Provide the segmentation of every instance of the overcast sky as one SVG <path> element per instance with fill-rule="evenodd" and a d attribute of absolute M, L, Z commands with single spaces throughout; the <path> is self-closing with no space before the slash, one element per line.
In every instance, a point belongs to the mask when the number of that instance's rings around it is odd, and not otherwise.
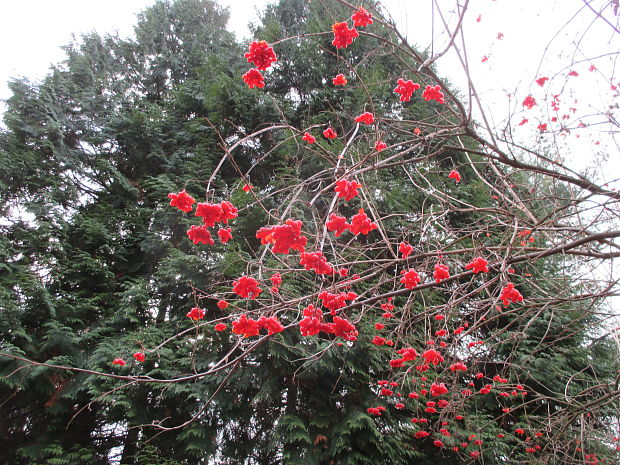
<path fill-rule="evenodd" d="M 136 21 L 136 14 L 156 2 L 153 0 L 0 0 L 0 49 L 0 99 L 7 99 L 10 95 L 7 83 L 10 78 L 25 77 L 35 80 L 40 79 L 49 71 L 49 66 L 62 60 L 65 54 L 60 47 L 71 42 L 73 36 L 95 31 L 101 34 L 117 31 L 123 37 L 130 36 Z M 242 37 L 248 34 L 246 26 L 249 20 L 256 20 L 256 5 L 261 5 L 267 2 L 236 0 L 223 0 L 218 3 L 226 6 L 233 5 L 230 26 Z"/>
<path fill-rule="evenodd" d="M 619 79 L 616 72 L 616 53 L 620 48 L 618 34 L 588 11 L 581 0 L 471 0 L 469 13 L 463 25 L 467 45 L 470 75 L 490 113 L 493 125 L 499 128 L 508 117 L 521 119 L 522 99 L 531 92 L 540 103 L 550 103 L 551 94 L 562 92 L 563 104 L 569 104 L 568 99 L 579 100 L 570 104 L 584 114 L 603 113 L 614 95 L 609 86 Z M 0 100 L 10 96 L 6 83 L 9 79 L 23 76 L 35 80 L 42 78 L 52 64 L 64 59 L 60 47 L 71 41 L 72 36 L 94 31 L 104 33 L 117 31 L 122 36 L 130 36 L 138 12 L 153 4 L 154 0 L 0 0 Z M 447 36 L 438 34 L 442 31 L 440 15 L 432 12 L 432 0 L 383 0 L 386 6 L 410 41 L 423 48 L 428 46 L 434 36 L 435 50 L 440 49 Z M 220 0 L 220 4 L 231 7 L 230 29 L 236 32 L 238 40 L 248 36 L 247 22 L 257 20 L 256 8 L 263 8 L 267 2 L 252 0 Z M 571 143 L 581 155 L 578 161 L 596 157 L 602 146 L 593 144 L 604 135 L 589 129 Z M 439 63 L 439 72 L 463 90 L 467 83 L 465 74 L 455 56 L 447 55 Z M 525 138 L 536 137 L 536 124 L 549 116 L 541 104 L 537 112 L 527 115 L 532 120 L 529 125 L 514 128 Z M 448 9 L 455 0 L 438 0 L 448 21 L 455 21 L 456 15 Z M 548 76 L 550 80 L 543 90 L 533 82 L 540 76 Z M 569 78 L 568 72 L 574 69 L 580 74 L 580 78 Z M 604 5 L 606 0 L 592 0 L 593 5 Z M 588 72 L 590 64 L 596 64 L 597 72 Z M 617 17 L 607 16 L 617 25 Z M 613 139 L 600 144 L 614 144 Z M 432 16 L 436 25 L 432 29 Z"/>

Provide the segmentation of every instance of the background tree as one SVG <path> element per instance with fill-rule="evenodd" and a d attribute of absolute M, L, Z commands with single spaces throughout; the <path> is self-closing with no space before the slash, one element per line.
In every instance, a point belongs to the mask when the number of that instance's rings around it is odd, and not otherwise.
<path fill-rule="evenodd" d="M 374 19 L 347 48 L 335 49 L 331 25 L 349 19 L 356 9 L 345 3 L 284 0 L 267 8 L 254 34 L 274 46 L 279 59 L 265 75 L 265 89 L 248 89 L 240 78 L 251 66 L 243 58 L 244 50 L 225 29 L 226 14 L 209 0 L 160 1 L 139 17 L 135 40 L 89 35 L 67 48 L 67 59 L 39 85 L 15 81 L 1 139 L 2 192 L 8 219 L 3 235 L 2 390 L 2 432 L 12 440 L 2 452 L 11 463 L 411 463 L 458 463 L 483 457 L 485 462 L 574 463 L 615 458 L 612 423 L 617 416 L 617 352 L 602 301 L 615 292 L 615 282 L 588 278 L 584 266 L 615 257 L 617 230 L 584 225 L 583 209 L 594 197 L 604 218 L 614 220 L 618 194 L 566 169 L 543 150 L 520 159 L 471 121 L 469 109 L 431 67 L 439 55 L 424 55 L 412 49 L 375 4 L 366 4 Z M 199 221 L 168 206 L 167 194 L 183 189 L 212 203 L 229 200 L 240 210 L 232 225 L 233 241 L 211 246 L 190 244 L 185 232 Z M 302 220 L 308 251 L 322 251 L 338 273 L 316 274 L 300 266 L 298 253 L 279 254 L 261 245 L 255 233 L 262 227 L 280 225 L 289 218 Z M 321 307 L 321 291 L 357 293 L 337 315 L 351 321 L 360 333 L 354 343 L 332 335 L 301 336 L 298 328 L 305 307 Z M 334 212 L 350 219 L 362 207 L 377 226 L 370 234 L 334 236 L 324 225 Z M 244 338 L 228 331 L 241 317 L 277 317 L 287 328 L 278 334 Z M 264 290 L 259 299 L 242 299 L 231 292 L 232 282 L 244 274 L 259 279 Z M 447 361 L 428 367 L 420 359 L 398 362 L 404 348 L 428 349 L 430 340 Z M 333 188 L 342 179 L 360 182 L 360 194 L 345 202 Z M 423 84 L 406 103 L 392 91 L 400 78 Z M 480 255 L 488 259 L 489 274 L 466 271 L 464 265 Z M 441 85 L 446 103 L 422 98 L 425 85 Z M 423 281 L 412 289 L 404 288 L 401 272 L 415 268 Z M 448 264 L 452 277 L 434 282 L 434 265 Z M 504 300 L 508 281 L 522 293 L 524 302 Z M 205 319 L 193 322 L 185 316 L 193 307 L 205 309 Z M 443 397 L 423 392 L 442 382 L 450 389 Z M 277 293 L 266 291 L 275 272 L 284 280 Z M 356 116 L 372 111 L 375 124 L 356 124 Z M 426 411 L 437 398 L 450 402 L 436 413 Z M 329 125 L 339 136 L 324 142 L 319 135 Z M 398 248 L 404 240 L 415 247 L 407 259 Z M 340 72 L 350 81 L 342 88 L 331 81 Z M 128 360 L 137 352 L 147 354 L 144 363 Z M 306 131 L 318 138 L 312 145 L 301 139 Z M 459 361 L 467 366 L 465 373 L 449 369 Z M 214 331 L 215 323 L 226 323 L 227 331 Z M 110 364 L 117 357 L 128 362 L 122 367 Z M 223 298 L 230 304 L 224 310 L 215 304 Z"/>

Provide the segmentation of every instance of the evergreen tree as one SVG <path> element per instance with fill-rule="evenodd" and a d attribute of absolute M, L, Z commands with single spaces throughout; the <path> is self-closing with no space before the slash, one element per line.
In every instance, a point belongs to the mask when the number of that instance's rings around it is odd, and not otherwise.
<path fill-rule="evenodd" d="M 594 288 L 573 288 L 567 267 L 579 265 L 577 259 L 528 257 L 528 247 L 504 257 L 514 247 L 512 223 L 526 224 L 541 250 L 553 249 L 555 237 L 531 230 L 563 221 L 555 212 L 572 208 L 565 184 L 545 186 L 544 199 L 559 199 L 552 206 L 527 193 L 542 182 L 537 172 L 524 175 L 504 165 L 499 171 L 481 151 L 488 143 L 475 133 L 457 105 L 424 100 L 420 89 L 405 103 L 393 91 L 399 78 L 434 83 L 439 79 L 420 53 L 402 43 L 391 28 L 366 29 L 347 48 L 333 48 L 332 24 L 349 18 L 353 11 L 341 3 L 285 0 L 267 7 L 254 36 L 274 45 L 279 59 L 265 75 L 265 89 L 248 89 L 241 77 L 251 66 L 226 28 L 227 13 L 210 0 L 159 1 L 139 17 L 134 40 L 91 34 L 65 48 L 68 56 L 39 84 L 15 81 L 0 141 L 0 185 L 7 220 L 0 240 L 1 286 L 0 433 L 11 439 L 1 454 L 7 463 L 47 464 L 356 464 L 460 463 L 479 450 L 488 464 L 530 459 L 548 461 L 585 426 L 603 438 L 614 413 L 613 379 L 618 350 L 591 328 L 601 328 L 598 301 L 605 295 Z M 185 232 L 198 220 L 169 206 L 167 195 L 181 190 L 212 203 L 231 201 L 238 209 L 229 243 L 191 244 Z M 321 250 L 339 273 L 316 274 L 301 267 L 298 253 L 278 254 L 258 240 L 258 229 L 282 224 L 290 218 L 302 221 L 308 252 Z M 303 337 L 298 328 L 304 308 L 321 305 L 320 291 L 357 293 L 337 315 L 354 323 L 359 334 L 354 342 L 324 332 Z M 334 236 L 323 226 L 334 212 L 350 221 L 361 207 L 378 226 L 368 234 Z M 288 328 L 278 334 L 244 338 L 229 331 L 242 314 L 250 318 L 275 317 Z M 230 290 L 241 275 L 256 277 L 264 288 L 274 272 L 281 272 L 283 285 L 258 299 L 239 298 Z M 446 358 L 444 365 L 398 362 L 398 349 L 415 348 L 421 356 L 430 339 Z M 425 411 L 436 396 L 421 393 L 444 381 L 455 394 L 437 416 Z M 361 192 L 349 200 L 335 199 L 334 186 L 343 179 L 360 182 Z M 463 272 L 464 264 L 482 253 L 496 274 Z M 524 301 L 501 305 L 507 279 L 523 294 Z M 404 272 L 415 268 L 425 280 L 414 290 L 403 287 Z M 518 430 L 545 435 L 529 442 L 547 449 L 533 457 Z M 488 194 L 503 190 L 509 177 L 524 208 L 508 195 L 500 201 Z M 452 277 L 434 286 L 433 266 L 447 262 Z M 374 127 L 355 123 L 355 117 L 369 110 L 382 121 Z M 580 454 L 573 448 L 552 463 L 569 463 Z M 340 135 L 331 142 L 319 136 L 328 125 Z M 401 241 L 416 246 L 410 258 L 402 259 Z M 193 308 L 205 310 L 204 322 L 186 317 Z M 614 454 L 604 440 L 595 446 L 600 456 Z M 350 80 L 343 88 L 331 83 L 339 72 Z M 463 374 L 447 368 L 460 360 L 469 367 Z M 463 179 L 457 184 L 446 174 L 457 167 Z M 306 131 L 318 137 L 312 145 L 301 140 Z M 431 418 L 431 424 L 412 423 L 411 418 Z M 432 432 L 426 439 L 413 437 L 419 430 Z M 226 323 L 227 331 L 214 331 L 215 323 Z M 458 101 L 445 84 L 446 100 Z M 589 406 L 596 406 L 596 415 L 585 418 Z M 491 382 L 493 395 L 479 395 Z M 379 6 L 367 4 L 377 19 Z M 376 341 L 394 339 L 396 347 Z M 446 425 L 452 435 L 439 436 Z"/>

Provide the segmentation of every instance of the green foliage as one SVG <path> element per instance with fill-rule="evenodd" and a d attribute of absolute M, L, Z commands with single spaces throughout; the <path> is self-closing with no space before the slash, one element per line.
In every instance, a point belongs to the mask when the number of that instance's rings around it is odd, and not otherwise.
<path fill-rule="evenodd" d="M 331 35 L 311 35 L 329 29 L 335 20 L 351 15 L 340 3 L 285 0 L 267 7 L 255 35 L 271 42 L 303 33 L 311 36 L 277 44 L 278 59 L 264 93 L 248 89 L 239 77 L 247 70 L 242 47 L 225 28 L 228 13 L 209 0 L 160 1 L 139 16 L 134 39 L 89 34 L 65 48 L 66 58 L 38 85 L 25 80 L 12 82 L 5 130 L 0 135 L 0 191 L 7 220 L 0 225 L 0 351 L 46 364 L 95 371 L 75 373 L 0 356 L 0 437 L 9 438 L 0 455 L 6 463 L 43 465 L 119 463 L 123 465 L 248 464 L 359 464 L 460 463 L 459 456 L 440 453 L 430 442 L 412 440 L 411 412 L 389 408 L 379 419 L 366 413 L 368 407 L 388 403 L 377 398 L 375 381 L 395 376 L 386 363 L 392 350 L 371 343 L 380 303 L 350 312 L 360 332 L 357 342 L 340 344 L 332 336 L 304 337 L 291 328 L 252 350 L 235 369 L 197 378 L 191 376 L 238 356 L 250 343 L 229 333 L 215 333 L 211 325 L 192 324 L 185 315 L 195 305 L 205 308 L 209 319 L 228 317 L 215 306 L 214 295 L 230 290 L 230 281 L 255 270 L 263 249 L 255 235 L 260 227 L 277 223 L 290 203 L 286 216 L 303 220 L 310 242 L 319 240 L 330 199 L 316 192 L 333 192 L 335 156 L 345 147 L 342 141 L 300 145 L 297 131 L 318 131 L 328 122 L 342 135 L 353 131 L 352 117 L 372 103 L 376 111 L 394 119 L 392 132 L 381 135 L 389 145 L 412 137 L 412 128 L 454 118 L 438 105 L 426 105 L 418 94 L 406 105 L 396 105 L 392 90 L 396 79 L 413 71 L 402 51 L 384 50 L 384 36 L 361 36 L 346 52 L 332 53 Z M 489 445 L 484 463 L 499 463 L 512 451 L 496 436 L 550 409 L 561 412 L 563 391 L 589 399 L 588 390 L 617 371 L 613 348 L 587 331 L 598 322 L 584 304 L 541 308 L 539 318 L 525 322 L 518 312 L 502 314 L 480 326 L 470 337 L 487 341 L 491 347 L 479 368 L 489 376 L 507 373 L 513 364 L 529 370 L 511 373 L 541 400 L 503 417 L 497 399 L 471 402 L 466 423 L 454 426 L 455 436 L 477 434 Z M 374 188 L 365 200 L 383 220 L 390 244 L 426 242 L 447 253 L 467 245 L 496 245 L 497 207 L 482 182 L 467 180 L 459 186 L 459 200 L 437 196 L 432 186 L 455 190 L 444 170 L 466 164 L 465 154 L 438 141 L 424 140 L 418 151 L 382 170 L 365 172 L 359 180 Z M 195 218 L 168 207 L 167 193 L 185 189 L 197 199 L 204 199 L 206 180 L 211 180 L 207 200 L 231 200 L 239 209 L 232 243 L 207 248 L 190 244 L 185 233 Z M 422 347 L 429 337 L 418 316 L 428 308 L 447 304 L 454 287 L 421 291 L 414 299 L 395 297 L 407 327 L 385 321 L 405 345 Z M 523 267 L 539 279 L 536 289 L 519 282 L 525 296 L 559 295 L 571 282 L 543 278 L 562 276 L 562 264 L 551 260 Z M 333 244 L 344 245 L 341 261 L 380 260 L 391 255 L 383 248 L 363 249 L 376 236 L 335 239 Z M 288 273 L 279 295 L 292 299 L 312 294 L 328 281 L 306 273 Z M 382 162 L 390 153 L 374 154 L 375 132 L 361 127 L 358 140 L 347 150 L 353 162 Z M 393 290 L 397 268 L 391 265 L 381 270 L 382 284 L 356 283 L 352 290 L 368 297 Z M 222 141 L 239 140 L 255 130 L 277 122 L 295 127 L 264 133 L 235 148 L 233 164 L 222 149 Z M 453 243 L 449 232 L 475 223 L 490 236 Z M 349 73 L 355 64 L 355 79 L 365 84 L 335 89 L 328 81 L 338 72 Z M 284 324 L 296 323 L 310 298 L 277 315 Z M 298 266 L 297 258 L 265 255 L 262 267 Z M 469 322 L 472 302 L 450 306 L 452 320 Z M 230 301 L 233 313 L 252 312 L 255 302 Z M 241 190 L 246 172 L 263 204 Z M 356 198 L 338 212 L 349 217 L 363 204 Z M 187 379 L 178 383 L 137 382 L 127 377 L 136 375 L 156 380 Z M 432 212 L 446 205 L 450 213 L 434 221 Z M 144 364 L 133 361 L 133 352 L 147 352 Z M 540 208 L 568 208 L 561 194 L 557 204 Z M 420 160 L 437 151 L 436 164 Z M 110 364 L 118 356 L 128 363 L 122 367 Z M 362 273 L 371 266 L 363 262 L 354 271 Z M 484 172 L 485 162 L 474 157 L 473 162 Z M 401 391 L 414 386 L 404 378 Z M 466 203 L 482 209 L 461 208 Z"/>

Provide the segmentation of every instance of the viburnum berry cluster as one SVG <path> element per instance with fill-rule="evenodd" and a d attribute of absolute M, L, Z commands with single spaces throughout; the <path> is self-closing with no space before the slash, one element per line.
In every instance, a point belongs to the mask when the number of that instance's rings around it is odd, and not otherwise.
<path fill-rule="evenodd" d="M 326 258 L 320 250 L 315 252 L 302 252 L 300 258 L 300 264 L 307 270 L 314 270 L 316 274 L 321 275 L 321 274 L 330 275 L 334 273 L 334 269 L 328 262 Z"/>
<path fill-rule="evenodd" d="M 277 59 L 276 55 L 272 47 L 264 40 L 254 41 L 249 45 L 249 51 L 244 55 L 248 62 L 252 63 L 256 66 L 243 75 L 243 79 L 250 89 L 255 87 L 262 88 L 265 86 L 264 77 L 260 71 L 267 70 Z"/>
<path fill-rule="evenodd" d="M 469 263 L 465 267 L 466 270 L 472 270 L 476 274 L 481 273 L 481 272 L 485 273 L 489 272 L 488 261 L 481 257 L 476 257 Z"/>
<path fill-rule="evenodd" d="M 340 216 L 332 212 L 329 219 L 326 223 L 327 230 L 331 232 L 335 232 L 335 237 L 340 237 L 350 226 L 345 217 Z"/>
<path fill-rule="evenodd" d="M 351 18 L 354 22 L 354 27 L 365 27 L 373 23 L 372 14 L 367 11 L 367 10 L 360 6 L 358 10 L 353 14 Z"/>
<path fill-rule="evenodd" d="M 219 204 L 211 203 L 198 203 L 196 209 L 195 216 L 203 218 L 203 224 L 208 227 L 213 227 L 217 223 L 222 223 L 227 224 L 229 220 L 236 218 L 238 210 L 229 201 L 223 201 Z"/>
<path fill-rule="evenodd" d="M 346 306 L 348 300 L 355 300 L 358 296 L 353 292 L 344 292 L 337 294 L 333 294 L 329 292 L 325 291 L 320 293 L 318 297 L 323 301 L 323 306 L 328 309 L 332 315 L 336 315 L 336 311 Z"/>
<path fill-rule="evenodd" d="M 193 241 L 194 244 L 203 243 L 203 244 L 214 245 L 215 243 L 212 237 L 210 232 L 206 226 L 198 226 L 192 225 L 187 232 L 189 239 Z"/>
<path fill-rule="evenodd" d="M 387 144 L 383 141 L 379 140 L 375 143 L 375 147 L 374 147 L 377 152 L 380 152 L 386 149 L 387 148 Z"/>
<path fill-rule="evenodd" d="M 530 95 L 528 95 L 523 101 L 522 105 L 526 108 L 528 109 L 532 109 L 537 103 L 535 99 Z"/>
<path fill-rule="evenodd" d="M 330 219 L 326 223 L 327 231 L 334 231 L 336 237 L 340 237 L 344 231 L 348 230 L 356 236 L 360 234 L 366 235 L 378 227 L 376 223 L 372 222 L 370 218 L 365 214 L 364 209 L 360 209 L 357 214 L 353 216 L 350 223 L 347 223 L 346 218 L 333 213 L 330 215 Z"/>
<path fill-rule="evenodd" d="M 366 214 L 363 208 L 359 209 L 358 213 L 352 217 L 351 222 L 348 229 L 352 234 L 357 235 L 361 234 L 365 235 L 369 234 L 373 230 L 378 228 L 377 224 L 372 221 Z"/>
<path fill-rule="evenodd" d="M 242 77 L 244 81 L 250 89 L 255 88 L 264 88 L 265 84 L 264 77 L 260 71 L 256 68 L 252 68 L 244 74 Z"/>
<path fill-rule="evenodd" d="M 400 282 L 404 284 L 407 289 L 412 289 L 420 283 L 421 279 L 417 272 L 411 268 L 410 270 L 401 272 L 403 275 Z"/>
<path fill-rule="evenodd" d="M 439 283 L 444 280 L 450 278 L 449 269 L 447 265 L 438 263 L 434 266 L 433 278 L 434 278 L 436 283 Z"/>
<path fill-rule="evenodd" d="M 269 336 L 283 331 L 284 327 L 275 316 L 269 317 L 262 316 L 257 320 L 249 319 L 244 313 L 240 318 L 232 323 L 232 333 L 242 335 L 246 338 L 259 335 L 261 329 L 266 329 Z"/>
<path fill-rule="evenodd" d="M 375 121 L 374 116 L 371 112 L 366 112 L 361 114 L 355 118 L 355 122 L 364 124 L 369 125 L 373 124 Z"/>
<path fill-rule="evenodd" d="M 420 84 L 415 83 L 411 80 L 406 81 L 400 78 L 397 80 L 397 85 L 393 92 L 400 94 L 400 102 L 409 102 L 413 94 L 416 90 L 420 88 Z"/>
<path fill-rule="evenodd" d="M 210 245 L 216 244 L 208 228 L 213 227 L 218 223 L 227 224 L 229 220 L 235 219 L 238 214 L 237 208 L 231 203 L 227 201 L 223 201 L 219 204 L 211 203 L 198 203 L 196 207 L 195 216 L 202 218 L 203 224 L 199 226 L 195 225 L 190 226 L 187 235 L 194 244 L 200 243 Z M 195 200 L 184 190 L 177 194 L 171 193 L 167 197 L 171 199 L 170 205 L 178 208 L 186 213 L 192 211 Z M 226 244 L 232 237 L 231 228 L 220 228 L 217 233 L 221 243 Z"/>
<path fill-rule="evenodd" d="M 457 183 L 461 181 L 461 176 L 459 172 L 455 170 L 453 170 L 449 173 L 448 177 L 455 180 L 455 183 Z"/>
<path fill-rule="evenodd" d="M 492 341 L 484 340 L 479 327 L 500 311 L 497 294 L 505 307 L 524 298 L 510 281 L 499 292 L 498 277 L 474 277 L 470 274 L 490 273 L 489 261 L 478 255 L 468 263 L 452 249 L 440 252 L 450 231 L 423 226 L 424 235 L 411 229 L 385 229 L 391 219 L 389 181 L 380 189 L 358 183 L 368 181 L 365 163 L 380 163 L 402 148 L 390 130 L 392 114 L 380 118 L 369 112 L 362 113 L 359 106 L 337 121 L 342 141 L 330 142 L 339 136 L 331 126 L 319 121 L 302 129 L 291 128 L 292 138 L 303 153 L 320 153 L 327 168 L 298 188 L 310 186 L 318 193 L 311 202 L 296 193 L 290 205 L 274 205 L 264 211 L 275 225 L 260 227 L 255 236 L 264 247 L 261 257 L 248 262 L 247 274 L 227 283 L 225 291 L 210 296 L 220 310 L 217 321 L 226 320 L 233 333 L 247 338 L 272 336 L 296 325 L 303 337 L 315 337 L 327 344 L 351 346 L 362 333 L 385 358 L 385 368 L 394 381 L 381 380 L 374 387 L 378 401 L 366 409 L 368 415 L 389 417 L 389 407 L 410 415 L 416 429 L 411 436 L 440 448 L 449 448 L 475 459 L 481 455 L 483 440 L 454 425 L 466 419 L 464 405 L 492 395 L 505 415 L 507 425 L 517 397 L 528 395 L 523 386 L 501 376 L 480 374 L 475 355 L 490 350 Z M 239 212 L 230 202 L 204 203 L 197 204 L 195 216 L 202 218 L 202 226 L 192 225 L 187 233 L 194 243 L 215 244 L 209 228 L 236 218 Z M 265 87 L 262 72 L 278 60 L 266 41 L 254 41 L 245 57 L 256 66 L 242 77 L 249 87 Z M 489 313 L 468 312 L 469 302 L 450 297 L 450 304 L 437 306 L 438 296 L 427 299 L 426 288 L 448 295 L 460 286 L 465 290 L 468 280 L 473 286 L 482 281 L 488 290 L 488 298 L 471 306 Z M 342 21 L 332 25 L 334 47 L 346 49 L 360 33 L 354 28 L 373 24 L 372 15 L 361 7 L 351 17 L 354 27 Z M 404 132 L 421 152 L 423 143 L 432 144 L 433 125 L 426 120 L 409 124 Z M 398 336 L 406 325 L 424 327 L 417 348 L 404 346 Z M 316 286 L 307 296 L 287 302 L 295 287 L 288 278 L 297 275 Z M 393 91 L 404 102 L 409 102 L 421 84 L 399 78 Z M 169 196 L 171 205 L 186 213 L 192 211 L 195 200 L 184 190 Z M 446 104 L 441 85 L 427 85 L 416 105 L 431 101 Z M 346 76 L 333 70 L 323 78 L 326 87 L 347 85 Z M 464 167 L 465 162 L 455 157 L 438 168 L 445 189 L 446 166 Z M 232 228 L 219 228 L 217 236 L 224 245 L 233 239 Z M 207 311 L 196 307 L 186 314 L 194 322 L 204 319 Z M 319 127 L 332 146 L 317 142 L 311 131 Z M 283 218 L 305 214 L 312 207 L 314 222 Z M 397 212 L 412 225 L 419 220 L 415 212 Z M 456 168 L 447 175 L 455 184 L 464 181 Z M 538 104 L 531 95 L 522 102 L 528 110 Z M 378 263 L 372 272 L 358 271 L 374 259 Z M 222 333 L 229 327 L 220 321 L 209 328 Z M 452 278 L 449 270 L 463 267 L 472 273 L 458 273 Z M 371 237 L 341 238 L 347 230 L 354 236 L 367 235 L 378 229 Z M 388 277 L 375 287 L 373 272 Z M 512 426 L 510 432 L 523 437 L 526 430 Z M 495 254 L 475 243 L 468 251 L 479 250 Z M 290 302 L 302 309 L 301 315 L 287 307 Z M 329 91 L 339 95 L 349 92 L 350 87 Z M 319 196 L 326 192 L 332 194 L 331 204 Z M 348 75 L 357 84 L 360 76 L 352 70 Z M 429 77 L 410 70 L 422 83 Z M 463 185 L 448 190 L 456 198 Z M 260 201 L 265 188 L 250 195 Z M 330 153 L 330 147 L 345 147 L 340 153 Z M 378 154 L 388 146 L 382 139 L 389 141 L 391 152 Z M 540 78 L 536 81 L 542 88 L 549 78 Z M 489 238 L 494 229 L 477 233 Z M 532 231 L 517 234 L 525 241 Z M 350 259 L 350 250 L 360 251 L 356 258 Z M 472 171 L 466 170 L 465 183 L 469 183 Z M 538 450 L 532 440 L 527 452 Z M 265 284 L 272 292 L 261 296 Z M 348 210 L 353 199 L 357 213 Z M 335 178 L 335 195 L 329 190 Z M 361 282 L 371 283 L 363 292 Z M 417 303 L 427 308 L 418 313 Z M 374 126 L 367 129 L 352 122 Z M 442 111 L 435 105 L 426 105 L 436 111 Z M 220 340 L 231 335 L 219 333 Z M 194 323 L 197 330 L 206 324 Z M 428 168 L 420 162 L 420 172 Z M 283 273 L 287 279 L 283 287 Z"/>
<path fill-rule="evenodd" d="M 444 99 L 444 95 L 441 91 L 441 86 L 438 85 L 434 86 L 427 85 L 425 90 L 423 91 L 422 96 L 426 101 L 434 100 L 438 103 L 443 104 L 445 103 Z"/>
<path fill-rule="evenodd" d="M 195 199 L 188 194 L 184 189 L 177 194 L 169 193 L 167 197 L 171 199 L 170 206 L 176 207 L 182 211 L 187 212 L 192 211 L 193 207 L 191 206 L 195 203 Z"/>
<path fill-rule="evenodd" d="M 316 142 L 316 138 L 314 136 L 307 132 L 306 131 L 302 137 L 302 140 L 307 142 L 310 144 L 312 144 Z"/>
<path fill-rule="evenodd" d="M 300 321 L 299 326 L 302 336 L 314 336 L 322 332 L 335 335 L 337 337 L 341 337 L 346 341 L 354 342 L 357 338 L 358 332 L 354 325 L 345 318 L 338 316 L 333 316 L 332 323 L 325 323 L 323 319 L 323 315 L 321 311 L 317 309 L 311 304 L 303 310 L 304 318 Z"/>
<path fill-rule="evenodd" d="M 327 139 L 334 139 L 337 137 L 337 133 L 336 132 L 333 128 L 329 127 L 323 131 L 323 136 Z"/>
<path fill-rule="evenodd" d="M 233 292 L 242 298 L 254 299 L 259 296 L 262 291 L 258 286 L 258 282 L 255 278 L 247 276 L 242 276 L 233 282 Z"/>
<path fill-rule="evenodd" d="M 261 40 L 259 41 L 253 41 L 249 46 L 249 51 L 244 55 L 248 62 L 253 63 L 258 70 L 267 70 L 277 59 L 273 48 L 268 45 L 266 41 Z"/>
<path fill-rule="evenodd" d="M 333 84 L 336 86 L 342 86 L 346 85 L 348 81 L 344 75 L 342 74 L 337 74 L 332 80 Z"/>
<path fill-rule="evenodd" d="M 512 302 L 516 303 L 523 301 L 523 297 L 519 291 L 515 287 L 513 283 L 508 283 L 503 289 L 500 296 L 500 300 L 502 300 L 504 306 L 508 306 Z"/>
<path fill-rule="evenodd" d="M 303 236 L 301 230 L 303 222 L 299 220 L 288 219 L 283 225 L 277 225 L 270 227 L 266 227 L 260 228 L 256 234 L 256 238 L 261 239 L 261 244 L 273 244 L 272 251 L 275 253 L 288 254 L 291 249 L 295 250 L 299 252 L 304 252 L 307 241 L 307 237 Z"/>
<path fill-rule="evenodd" d="M 352 44 L 354 39 L 359 36 L 359 34 L 355 27 L 349 28 L 346 22 L 338 22 L 333 24 L 332 29 L 334 36 L 332 43 L 336 48 L 345 48 Z"/>
<path fill-rule="evenodd" d="M 197 307 L 193 307 L 187 314 L 188 315 L 186 316 L 195 321 L 203 319 L 205 316 L 206 311 Z"/>
<path fill-rule="evenodd" d="M 343 198 L 347 201 L 351 200 L 358 195 L 358 189 L 363 186 L 355 181 L 349 181 L 345 179 L 340 179 L 336 184 L 335 190 L 338 195 L 338 197 Z"/>

